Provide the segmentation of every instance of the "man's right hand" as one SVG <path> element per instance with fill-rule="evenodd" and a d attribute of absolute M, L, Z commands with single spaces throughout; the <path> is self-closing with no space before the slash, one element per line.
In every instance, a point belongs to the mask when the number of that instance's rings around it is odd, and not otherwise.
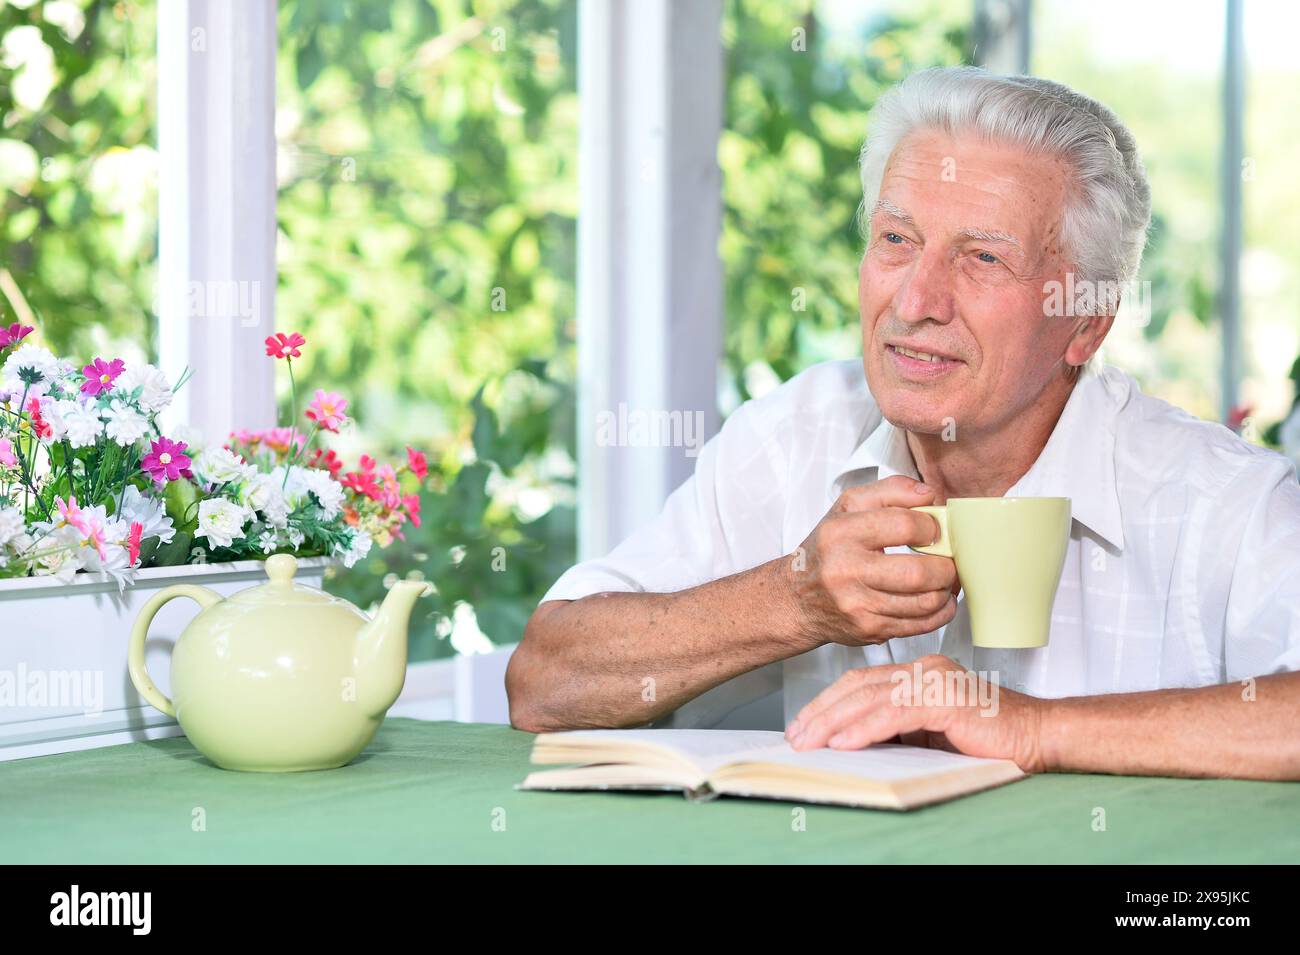
<path fill-rule="evenodd" d="M 847 489 L 786 564 L 797 608 L 801 634 L 809 638 L 855 646 L 881 643 L 895 637 L 927 634 L 947 624 L 956 614 L 957 573 L 951 558 L 920 554 L 885 554 L 885 548 L 902 545 L 922 546 L 934 543 L 940 534 L 937 521 L 928 514 L 908 509 L 934 502 L 934 490 L 905 476 L 894 476 L 871 484 Z"/>

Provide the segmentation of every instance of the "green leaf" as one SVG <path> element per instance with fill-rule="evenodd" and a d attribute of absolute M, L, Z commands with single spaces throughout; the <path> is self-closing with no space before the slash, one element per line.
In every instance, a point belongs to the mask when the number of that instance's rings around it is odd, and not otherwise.
<path fill-rule="evenodd" d="M 170 543 L 156 546 L 152 551 L 152 557 L 142 566 L 174 566 L 188 563 L 194 539 L 191 533 L 178 531 Z"/>
<path fill-rule="evenodd" d="M 325 66 L 325 58 L 319 46 L 316 31 L 312 30 L 307 36 L 299 47 L 296 56 L 296 76 L 299 89 L 306 91 L 314 82 Z"/>
<path fill-rule="evenodd" d="M 164 491 L 164 500 L 167 516 L 171 518 L 175 527 L 179 531 L 193 532 L 198 526 L 197 510 L 198 489 L 191 481 L 182 478 L 168 483 Z"/>

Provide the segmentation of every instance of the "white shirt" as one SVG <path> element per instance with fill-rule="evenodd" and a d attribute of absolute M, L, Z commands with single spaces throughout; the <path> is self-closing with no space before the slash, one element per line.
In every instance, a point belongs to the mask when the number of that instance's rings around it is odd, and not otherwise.
<path fill-rule="evenodd" d="M 714 727 L 740 708 L 782 690 L 784 707 L 767 707 L 761 726 L 781 730 L 809 700 L 851 667 L 908 662 L 937 651 L 974 670 L 994 673 L 1000 685 L 1045 698 L 1211 685 L 1300 668 L 1300 485 L 1290 459 L 1245 442 L 1221 425 L 1202 421 L 1141 391 L 1130 377 L 1108 366 L 1082 373 L 1043 452 L 1007 496 L 1064 496 L 1072 499 L 1072 534 L 1053 609 L 1049 644 L 1041 649 L 974 649 L 963 593 L 954 620 L 935 632 L 865 647 L 825 646 L 741 675 L 702 694 L 656 725 Z M 768 394 L 741 406 L 699 453 L 694 474 L 671 494 L 659 516 L 602 558 L 581 563 L 565 573 L 542 599 L 575 599 L 602 591 L 673 592 L 742 571 L 794 551 L 846 488 L 900 473 L 918 476 L 903 432 L 885 420 L 867 387 L 860 359 L 816 364 Z"/>

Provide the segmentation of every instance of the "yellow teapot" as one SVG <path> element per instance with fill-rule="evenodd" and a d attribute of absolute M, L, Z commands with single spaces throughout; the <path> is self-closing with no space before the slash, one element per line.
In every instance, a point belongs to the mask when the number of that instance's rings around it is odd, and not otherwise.
<path fill-rule="evenodd" d="M 353 760 L 369 742 L 401 691 L 406 673 L 408 622 L 416 600 L 432 590 L 426 582 L 402 580 L 393 585 L 373 621 L 347 601 L 295 581 L 296 559 L 279 553 L 265 560 L 270 582 L 224 598 L 207 587 L 185 584 L 164 588 L 144 605 L 134 624 L 129 643 L 129 673 L 137 690 L 152 706 L 176 718 L 193 745 L 219 767 L 241 771 L 284 772 L 336 768 Z M 194 599 L 204 609 L 184 628 L 173 649 L 171 667 L 172 700 L 162 694 L 147 673 L 144 653 L 148 628 L 159 608 L 181 595 Z"/>

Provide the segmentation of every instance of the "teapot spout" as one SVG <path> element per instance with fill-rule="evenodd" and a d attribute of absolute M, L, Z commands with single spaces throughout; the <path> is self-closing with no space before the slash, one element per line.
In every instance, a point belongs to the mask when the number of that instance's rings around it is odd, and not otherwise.
<path fill-rule="evenodd" d="M 356 679 L 356 698 L 364 713 L 372 719 L 380 719 L 399 696 L 404 683 L 407 661 L 408 625 L 416 600 L 433 591 L 428 582 L 401 580 L 392 586 L 373 619 L 361 629 L 357 639 L 354 658 L 354 672 Z"/>

